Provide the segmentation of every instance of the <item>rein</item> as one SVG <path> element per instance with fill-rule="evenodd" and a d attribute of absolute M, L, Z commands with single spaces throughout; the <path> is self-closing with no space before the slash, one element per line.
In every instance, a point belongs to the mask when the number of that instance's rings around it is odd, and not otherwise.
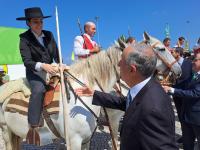
<path fill-rule="evenodd" d="M 114 138 L 112 127 L 111 127 L 107 111 L 105 107 L 103 107 L 104 112 L 105 114 L 106 120 L 107 120 L 110 133 L 111 139 L 112 139 L 112 143 L 114 148 L 114 150 L 117 150 L 117 148 Z M 112 60 L 109 54 L 106 52 L 107 55 L 110 61 L 113 66 L 117 80 L 118 85 L 119 83 L 120 90 L 121 92 L 120 81 L 120 77 L 118 73 L 117 74 L 117 70 L 115 66 L 112 62 Z M 106 92 L 104 90 L 96 78 L 97 77 L 94 77 L 95 81 L 102 92 Z M 88 66 L 91 67 L 91 66 L 88 60 Z"/>
<path fill-rule="evenodd" d="M 78 99 L 89 111 L 93 114 L 96 119 L 98 119 L 98 116 L 93 112 L 95 111 L 91 111 L 93 110 L 88 106 L 87 107 L 87 103 L 86 105 L 83 100 L 82 100 L 80 96 L 76 95 L 76 94 L 72 86 L 71 87 L 71 83 L 67 80 L 66 80 L 69 86 L 69 87 L 74 95 L 76 99 Z M 84 83 L 77 79 L 77 78 L 67 71 L 65 71 L 64 74 L 64 76 L 68 76 L 79 84 L 84 87 L 86 86 Z"/>
<path fill-rule="evenodd" d="M 87 106 L 81 98 L 77 95 L 76 94 L 73 88 L 68 80 L 67 81 L 68 85 L 75 97 L 77 99 L 93 114 L 96 119 L 97 123 L 98 127 L 100 125 L 100 121 L 97 115 L 93 112 L 91 108 Z M 115 150 L 117 150 L 117 147 L 114 139 L 113 132 L 113 131 L 110 124 L 108 114 L 104 106 L 103 109 L 105 113 L 106 120 L 107 120 L 110 133 L 114 149 Z M 112 60 L 109 54 L 106 52 L 107 55 L 110 61 L 113 66 L 114 71 L 117 79 L 117 83 L 118 83 L 120 88 L 119 92 L 120 90 L 120 95 L 123 96 L 121 92 L 121 89 L 120 76 L 117 71 L 116 67 L 112 62 Z M 70 78 L 82 86 L 85 87 L 86 85 L 82 82 L 69 72 L 65 70 L 64 75 L 65 76 Z M 95 76 L 94 78 L 96 83 L 100 89 L 100 90 L 104 92 L 103 88 L 102 87 L 96 78 Z M 96 132 L 97 127 L 97 126 L 96 126 L 90 139 L 93 137 L 95 130 Z M 90 69 L 91 67 L 91 66 L 88 60 L 88 65 Z"/>
<path fill-rule="evenodd" d="M 101 126 L 101 120 L 99 120 L 99 118 L 89 106 L 87 106 L 87 104 L 83 101 L 81 97 L 77 95 L 76 94 L 71 84 L 67 79 L 66 81 L 69 86 L 69 87 L 74 95 L 75 97 L 75 102 L 77 98 L 90 112 L 91 112 L 96 119 L 97 124 L 98 124 L 95 128 L 93 132 L 91 137 L 90 138 L 87 142 L 83 143 L 84 144 L 88 143 L 94 135 L 95 132 L 97 128 L 97 126 Z M 64 76 L 68 76 L 72 79 L 79 84 L 84 87 L 86 86 L 84 83 L 77 79 L 77 78 L 67 71 L 65 71 L 64 74 Z"/>

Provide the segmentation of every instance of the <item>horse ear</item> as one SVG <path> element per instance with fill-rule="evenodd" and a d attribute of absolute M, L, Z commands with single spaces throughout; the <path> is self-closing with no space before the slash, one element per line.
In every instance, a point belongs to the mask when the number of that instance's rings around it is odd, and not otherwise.
<path fill-rule="evenodd" d="M 119 47 L 121 50 L 122 52 L 127 46 L 127 44 L 119 38 L 118 41 Z"/>
<path fill-rule="evenodd" d="M 197 39 L 197 44 L 199 44 L 200 46 L 200 36 L 198 40 Z"/>
<path fill-rule="evenodd" d="M 150 39 L 150 37 L 148 33 L 144 31 L 144 32 L 143 36 L 145 41 L 149 41 Z"/>

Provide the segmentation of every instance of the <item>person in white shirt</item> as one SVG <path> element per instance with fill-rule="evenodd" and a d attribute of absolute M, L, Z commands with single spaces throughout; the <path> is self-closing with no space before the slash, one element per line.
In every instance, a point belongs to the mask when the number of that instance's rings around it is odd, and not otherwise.
<path fill-rule="evenodd" d="M 185 38 L 183 37 L 179 37 L 177 43 L 174 47 L 174 48 L 179 47 L 184 48 Z"/>
<path fill-rule="evenodd" d="M 173 49 L 170 47 L 171 41 L 171 39 L 167 37 L 167 39 L 166 37 L 163 41 L 164 46 L 168 49 L 166 50 L 169 50 L 171 53 Z"/>
<path fill-rule="evenodd" d="M 74 50 L 73 48 L 75 56 L 77 56 L 79 58 L 86 58 L 93 54 L 98 53 L 100 50 L 100 48 L 95 41 L 92 40 L 92 37 L 95 35 L 96 31 L 96 25 L 92 22 L 86 22 L 84 26 L 84 32 L 86 32 L 82 35 L 78 36 L 75 37 L 74 44 Z"/>

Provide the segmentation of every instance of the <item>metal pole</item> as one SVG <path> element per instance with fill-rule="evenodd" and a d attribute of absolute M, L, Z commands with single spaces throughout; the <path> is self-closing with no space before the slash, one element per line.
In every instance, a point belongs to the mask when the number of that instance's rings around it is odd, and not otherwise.
<path fill-rule="evenodd" d="M 99 28 L 98 24 L 99 16 L 97 16 L 95 17 L 96 23 L 97 32 L 98 44 L 100 48 L 101 46 L 99 36 L 99 32 L 98 28 Z"/>
<path fill-rule="evenodd" d="M 131 37 L 130 25 L 129 27 L 128 25 L 128 36 Z"/>
<path fill-rule="evenodd" d="M 81 26 L 80 19 L 78 17 L 77 21 L 78 25 L 81 35 L 83 35 L 83 32 Z"/>
<path fill-rule="evenodd" d="M 63 106 L 63 112 L 64 126 L 65 136 L 67 147 L 68 150 L 71 150 L 70 145 L 70 141 L 68 132 L 69 130 L 68 131 L 68 126 L 67 126 L 69 122 L 68 123 L 69 118 L 68 120 L 69 109 L 67 101 L 66 93 L 65 89 L 64 78 L 62 67 L 62 59 L 61 46 L 60 39 L 59 24 L 58 15 L 57 6 L 55 7 L 56 11 L 56 27 L 57 31 L 58 45 L 59 56 L 60 66 L 61 70 L 60 68 L 61 85 L 62 96 Z"/>
<path fill-rule="evenodd" d="M 186 29 L 187 34 L 187 38 L 186 36 L 187 41 L 185 41 L 185 45 L 187 45 L 188 51 L 189 53 L 190 49 L 190 43 L 189 39 L 190 41 L 189 37 L 189 33 L 188 29 L 191 29 L 189 28 L 190 24 L 190 21 L 188 20 L 186 21 L 187 27 L 187 31 Z M 187 43 L 186 44 L 186 42 L 187 42 Z"/>

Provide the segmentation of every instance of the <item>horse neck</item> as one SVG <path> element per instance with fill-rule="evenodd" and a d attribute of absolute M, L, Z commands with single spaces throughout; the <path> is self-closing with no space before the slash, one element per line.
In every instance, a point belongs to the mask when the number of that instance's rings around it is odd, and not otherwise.
<path fill-rule="evenodd" d="M 94 87 L 97 85 L 96 79 L 98 82 L 105 91 L 109 91 L 113 88 L 112 87 L 116 81 L 117 80 L 116 77 L 115 71 L 113 65 L 110 60 L 105 51 L 103 51 L 98 54 L 93 56 L 85 60 L 83 60 L 71 66 L 70 72 L 84 83 L 93 88 Z"/>

